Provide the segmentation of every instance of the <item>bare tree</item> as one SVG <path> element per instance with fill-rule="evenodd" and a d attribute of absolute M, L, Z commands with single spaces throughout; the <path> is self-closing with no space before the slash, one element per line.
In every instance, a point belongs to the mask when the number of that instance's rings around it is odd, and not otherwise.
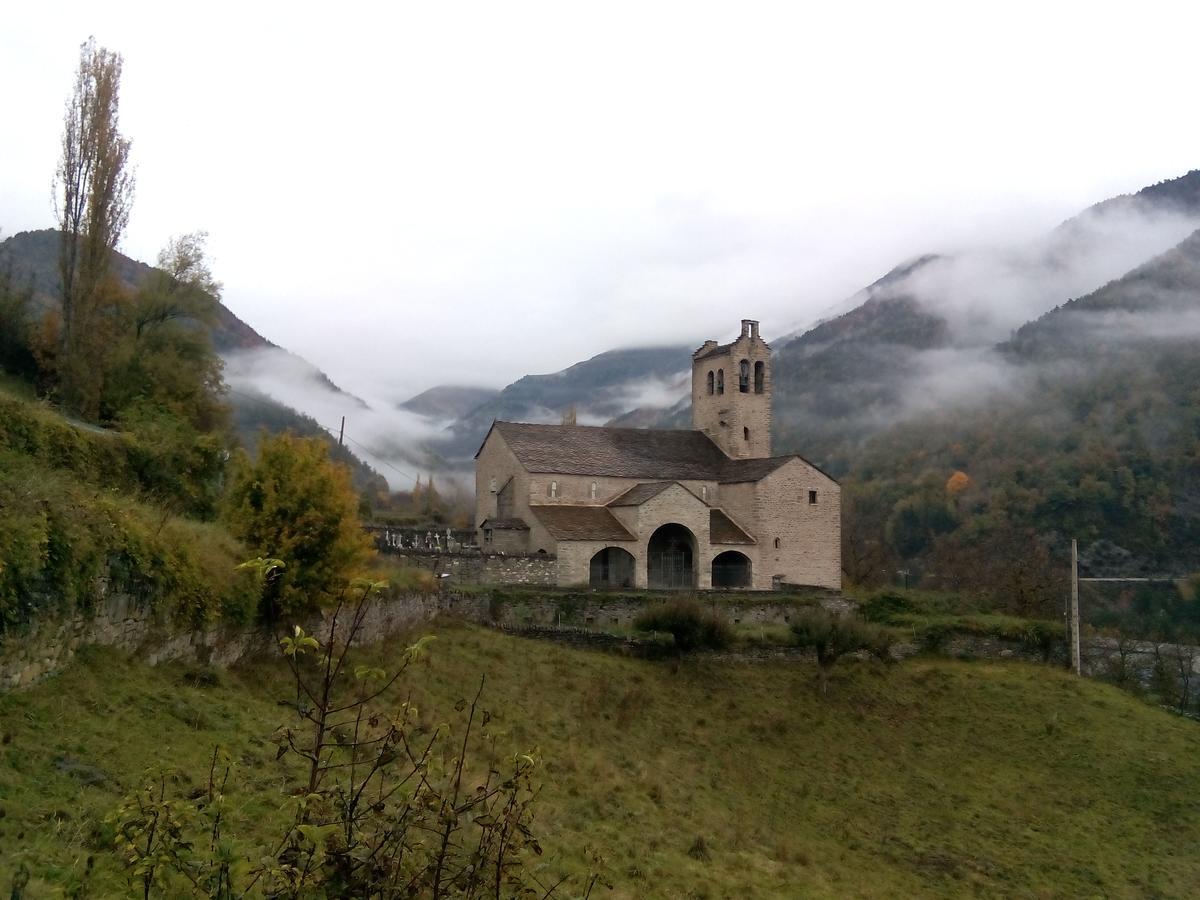
<path fill-rule="evenodd" d="M 110 268 L 111 255 L 126 227 L 132 203 L 134 178 L 128 166 L 130 143 L 119 131 L 119 87 L 122 68 L 121 55 L 98 46 L 91 37 L 82 45 L 74 88 L 65 113 L 61 156 L 55 179 L 56 212 L 60 234 L 59 272 L 61 280 L 62 318 L 61 351 L 63 358 L 64 393 L 70 401 L 81 366 L 74 365 L 80 331 L 86 329 L 89 307 Z"/>

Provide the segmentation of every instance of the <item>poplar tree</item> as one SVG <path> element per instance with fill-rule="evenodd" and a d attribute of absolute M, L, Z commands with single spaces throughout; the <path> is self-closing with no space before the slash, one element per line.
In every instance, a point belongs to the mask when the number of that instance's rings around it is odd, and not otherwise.
<path fill-rule="evenodd" d="M 128 222 L 135 181 L 129 166 L 130 143 L 119 131 L 119 90 L 122 67 L 122 56 L 97 45 L 91 37 L 81 47 L 74 88 L 65 113 L 61 156 L 55 179 L 56 212 L 60 234 L 59 272 L 61 281 L 62 321 L 60 341 L 62 391 L 67 402 L 77 406 L 87 368 L 82 340 L 88 330 L 88 320 L 110 268 L 111 256 Z"/>

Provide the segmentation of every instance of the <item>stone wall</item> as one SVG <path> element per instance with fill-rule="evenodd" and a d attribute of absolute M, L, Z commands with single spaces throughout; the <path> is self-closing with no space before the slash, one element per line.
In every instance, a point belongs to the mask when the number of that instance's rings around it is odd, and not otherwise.
<path fill-rule="evenodd" d="M 548 638 L 581 647 L 612 649 L 643 656 L 661 654 L 661 646 L 629 635 L 637 614 L 649 606 L 675 599 L 672 593 L 612 593 L 578 591 L 505 589 L 460 591 L 445 583 L 442 590 L 430 593 L 396 593 L 373 602 L 363 625 L 362 644 L 409 632 L 440 616 L 449 616 L 532 637 Z M 65 617 L 48 616 L 26 629 L 12 631 L 0 639 L 0 690 L 28 686 L 63 668 L 83 645 L 118 647 L 152 664 L 179 660 L 221 666 L 276 652 L 278 634 L 257 626 L 216 625 L 192 630 L 174 627 L 125 593 L 112 592 L 100 597 L 93 612 Z M 1200 681 L 1200 648 L 1132 641 L 1119 644 L 1112 639 L 1095 637 L 1083 643 L 1083 674 L 1115 681 L 1153 689 L 1156 665 L 1178 679 L 1180 662 Z M 836 592 L 762 598 L 715 593 L 698 595 L 700 602 L 720 611 L 733 625 L 787 626 L 803 608 L 817 604 L 838 614 L 853 611 L 855 603 Z M 895 644 L 892 654 L 899 659 L 930 651 L 949 657 L 1018 660 L 1066 666 L 1065 648 L 1057 642 L 1047 652 L 1027 643 L 982 635 L 949 635 L 934 648 L 911 644 Z M 809 658 L 809 652 L 794 648 L 763 646 L 710 654 L 714 658 L 760 661 Z M 328 614 L 314 613 L 298 624 L 320 638 L 328 638 L 331 622 Z M 530 558 L 514 557 L 490 565 L 508 565 L 521 572 Z"/>
<path fill-rule="evenodd" d="M 84 645 L 115 647 L 153 664 L 181 660 L 226 667 L 248 658 L 274 652 L 278 635 L 255 625 L 217 624 L 194 630 L 171 624 L 126 593 L 111 592 L 99 597 L 93 611 L 64 617 L 48 615 L 26 628 L 13 630 L 0 639 L 0 691 L 30 685 L 62 669 Z M 374 601 L 363 627 L 365 643 L 406 632 L 441 615 L 509 629 L 572 627 L 595 634 L 610 629 L 630 630 L 637 615 L 647 604 L 666 602 L 671 594 L 633 595 L 551 591 L 506 597 L 503 591 L 464 592 L 447 585 L 435 593 L 398 593 Z M 729 599 L 716 593 L 705 601 L 720 609 L 733 622 L 785 626 L 800 606 L 796 602 Z M 489 558 L 477 562 L 516 577 L 553 571 L 553 560 L 523 557 Z M 298 624 L 317 637 L 328 636 L 329 618 L 316 612 Z M 850 608 L 850 602 L 834 594 L 812 599 L 840 612 Z M 456 560 L 465 566 L 468 555 L 443 555 L 429 559 Z"/>
<path fill-rule="evenodd" d="M 557 559 L 551 555 L 486 553 L 478 550 L 462 550 L 451 552 L 438 552 L 400 548 L 389 548 L 387 552 L 398 557 L 407 565 L 431 571 L 438 575 L 447 575 L 451 584 L 481 584 L 551 586 L 557 582 Z"/>
<path fill-rule="evenodd" d="M 494 593 L 488 604 L 491 621 L 499 625 L 516 628 L 545 627 L 570 627 L 594 629 L 631 629 L 636 616 L 648 606 L 677 599 L 679 595 L 668 592 L 640 594 L 562 591 L 510 596 L 501 590 Z M 833 612 L 844 613 L 853 608 L 854 603 L 838 594 L 814 594 L 802 600 L 774 597 L 766 599 L 731 597 L 721 592 L 699 595 L 700 602 L 720 611 L 731 623 L 770 626 L 787 626 L 800 609 L 818 603 Z"/>
<path fill-rule="evenodd" d="M 79 648 L 87 645 L 115 647 L 152 664 L 180 660 L 224 667 L 258 655 L 275 652 L 278 635 L 258 625 L 214 625 L 193 630 L 172 625 L 126 594 L 114 592 L 102 597 L 89 615 L 81 613 L 64 618 L 49 616 L 27 628 L 12 631 L 0 639 L 0 690 L 27 686 L 55 673 L 69 663 Z M 441 615 L 451 615 L 482 623 L 489 619 L 488 597 L 447 592 L 427 594 L 400 593 L 373 601 L 364 620 L 361 643 L 372 643 L 410 630 Z M 331 617 L 315 612 L 298 624 L 319 638 L 329 637 Z"/>

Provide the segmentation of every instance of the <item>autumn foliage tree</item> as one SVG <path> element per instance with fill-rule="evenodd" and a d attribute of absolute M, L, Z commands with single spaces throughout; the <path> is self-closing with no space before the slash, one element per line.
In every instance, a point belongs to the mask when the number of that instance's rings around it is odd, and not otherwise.
<path fill-rule="evenodd" d="M 264 600 L 264 615 L 269 619 L 322 604 L 337 596 L 349 579 L 369 563 L 375 551 L 358 518 L 358 497 L 352 486 L 348 469 L 331 461 L 323 442 L 286 433 L 276 436 L 262 436 L 256 460 L 241 452 L 235 460 L 224 515 L 233 534 L 244 542 L 253 554 L 279 559 L 285 564 L 280 574 L 269 584 Z"/>

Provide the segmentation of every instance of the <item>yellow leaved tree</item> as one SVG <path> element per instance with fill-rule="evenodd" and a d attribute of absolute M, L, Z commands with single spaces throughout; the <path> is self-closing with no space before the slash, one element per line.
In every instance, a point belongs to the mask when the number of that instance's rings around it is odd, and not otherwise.
<path fill-rule="evenodd" d="M 358 519 L 359 499 L 347 468 L 331 461 L 322 441 L 286 434 L 262 437 L 256 460 L 242 452 L 237 456 L 223 514 L 231 530 L 254 555 L 279 559 L 285 565 L 268 584 L 264 593 L 264 616 L 270 619 L 322 605 L 334 598 L 350 579 L 361 573 L 374 558 L 373 544 Z"/>

